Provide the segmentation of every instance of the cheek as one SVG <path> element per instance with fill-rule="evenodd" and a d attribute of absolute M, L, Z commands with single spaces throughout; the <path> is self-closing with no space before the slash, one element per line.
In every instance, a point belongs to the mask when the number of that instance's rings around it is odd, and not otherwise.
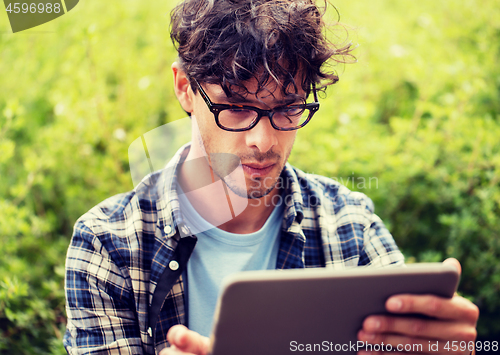
<path fill-rule="evenodd" d="M 282 138 L 281 143 L 283 147 L 287 147 L 285 148 L 288 154 L 289 154 L 294 144 L 297 132 L 298 131 L 292 131 L 288 132 L 283 132 L 284 136 Z"/>
<path fill-rule="evenodd" d="M 207 153 L 230 152 L 235 149 L 230 148 L 237 146 L 238 135 L 234 133 L 221 130 L 216 124 L 213 115 L 210 117 L 203 117 L 197 120 L 199 132 L 198 138 L 200 142 L 204 147 Z"/>

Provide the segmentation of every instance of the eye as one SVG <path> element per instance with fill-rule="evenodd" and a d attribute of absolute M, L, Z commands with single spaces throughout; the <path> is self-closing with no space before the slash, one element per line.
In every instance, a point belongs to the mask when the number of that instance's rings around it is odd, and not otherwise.
<path fill-rule="evenodd" d="M 237 114 L 240 113 L 246 113 L 250 112 L 250 110 L 242 108 L 231 108 L 227 110 L 231 113 Z"/>
<path fill-rule="evenodd" d="M 304 107 L 300 106 L 287 106 L 289 107 L 284 107 L 278 111 L 280 112 L 280 113 L 288 117 L 292 118 L 296 117 L 301 116 L 304 111 Z"/>
<path fill-rule="evenodd" d="M 253 115 L 253 111 L 248 109 L 240 108 L 231 108 L 226 110 L 228 115 L 229 114 L 238 117 L 247 117 L 251 115 Z"/>

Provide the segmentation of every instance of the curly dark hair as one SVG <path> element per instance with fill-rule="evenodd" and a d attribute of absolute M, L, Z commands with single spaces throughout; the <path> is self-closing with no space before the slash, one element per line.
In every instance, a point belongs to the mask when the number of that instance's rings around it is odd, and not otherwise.
<path fill-rule="evenodd" d="M 322 8 L 317 7 L 314 0 L 185 0 L 171 12 L 171 38 L 178 52 L 180 62 L 191 82 L 192 90 L 196 92 L 195 80 L 220 85 L 228 96 L 243 93 L 249 94 L 243 82 L 255 78 L 258 84 L 256 94 L 261 91 L 271 82 L 279 85 L 285 95 L 297 95 L 298 85 L 309 95 L 313 83 L 319 90 L 336 83 L 339 79 L 329 62 L 345 62 L 346 56 L 353 57 L 350 53 L 353 47 L 350 43 L 339 46 L 334 45 L 325 36 L 325 23 L 323 18 L 327 5 L 327 0 Z M 296 78 L 302 82 L 296 84 Z"/>

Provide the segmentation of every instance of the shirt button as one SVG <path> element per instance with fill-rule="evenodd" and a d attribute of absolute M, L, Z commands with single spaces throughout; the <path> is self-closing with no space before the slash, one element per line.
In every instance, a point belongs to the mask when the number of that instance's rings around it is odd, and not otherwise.
<path fill-rule="evenodd" d="M 170 234 L 172 230 L 172 227 L 170 225 L 166 225 L 164 228 L 165 235 L 166 234 Z"/>
<path fill-rule="evenodd" d="M 173 260 L 169 262 L 169 268 L 173 271 L 175 271 L 179 269 L 179 263 L 177 261 Z"/>

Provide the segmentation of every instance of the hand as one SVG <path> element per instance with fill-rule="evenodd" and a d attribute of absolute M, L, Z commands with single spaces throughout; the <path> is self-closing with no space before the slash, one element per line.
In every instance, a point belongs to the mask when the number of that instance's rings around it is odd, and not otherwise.
<path fill-rule="evenodd" d="M 396 317 L 377 315 L 368 317 L 364 320 L 362 329 L 358 333 L 358 340 L 372 344 L 383 344 L 385 346 L 374 349 L 381 349 L 380 353 L 387 351 L 387 344 L 391 345 L 393 350 L 406 353 L 455 354 L 468 354 L 472 352 L 468 348 L 469 342 L 474 342 L 477 336 L 476 325 L 479 315 L 479 309 L 471 302 L 455 294 L 451 300 L 431 295 L 413 295 L 405 294 L 390 297 L 385 304 L 388 312 L 401 314 L 410 313 L 418 313 L 437 318 L 431 320 L 406 317 Z M 461 264 L 455 259 L 448 259 L 443 262 L 456 267 L 461 274 Z M 360 355 L 370 353 L 365 351 L 359 351 Z M 448 342 L 449 349 L 444 349 Z M 467 346 L 459 346 L 462 341 L 462 345 L 467 344 Z"/>
<path fill-rule="evenodd" d="M 209 338 L 203 336 L 189 329 L 182 325 L 175 325 L 168 330 L 167 339 L 171 346 L 162 350 L 158 355 L 207 355 L 210 348 L 210 343 Z"/>

